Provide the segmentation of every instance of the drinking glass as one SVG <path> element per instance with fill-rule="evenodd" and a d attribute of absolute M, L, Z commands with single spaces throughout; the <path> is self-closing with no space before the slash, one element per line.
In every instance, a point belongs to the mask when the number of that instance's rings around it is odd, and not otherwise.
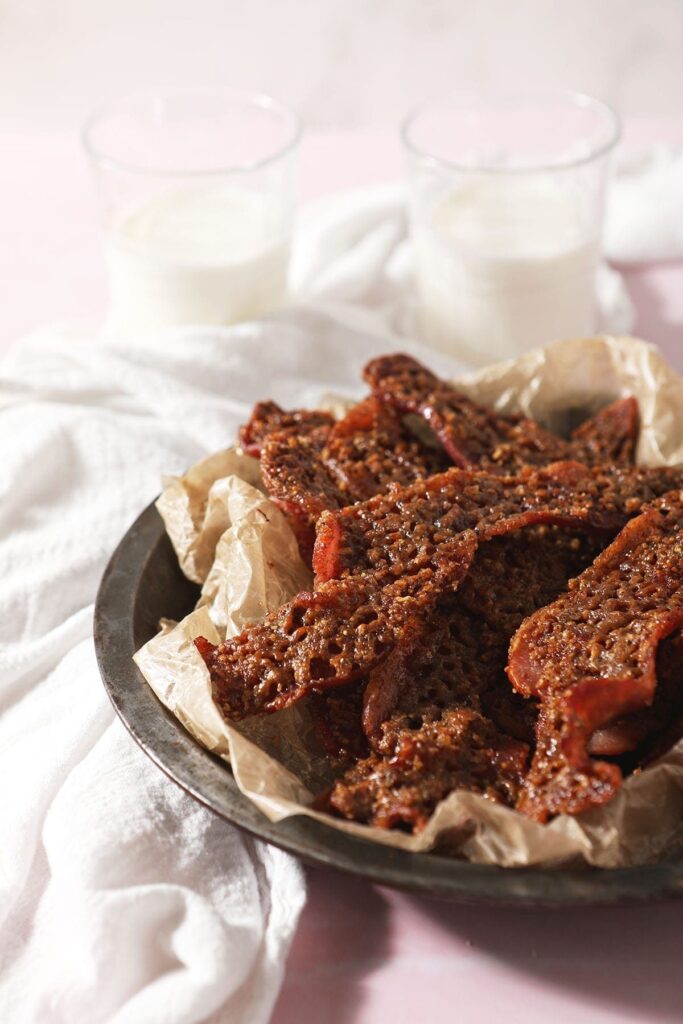
<path fill-rule="evenodd" d="M 596 268 L 599 260 L 607 160 L 620 135 L 619 117 L 606 104 L 581 94 L 559 94 L 527 97 L 464 97 L 425 104 L 411 113 L 403 124 L 402 135 L 408 166 L 409 212 L 418 300 L 418 333 L 435 347 L 479 365 L 512 356 L 555 339 L 592 334 L 596 327 Z"/>
<path fill-rule="evenodd" d="M 83 141 L 96 179 L 104 227 L 109 296 L 108 327 L 125 332 L 174 324 L 229 324 L 270 312 L 287 302 L 287 277 L 294 208 L 294 162 L 301 127 L 294 114 L 269 97 L 220 88 L 138 95 L 118 99 L 93 112 L 83 128 Z"/>

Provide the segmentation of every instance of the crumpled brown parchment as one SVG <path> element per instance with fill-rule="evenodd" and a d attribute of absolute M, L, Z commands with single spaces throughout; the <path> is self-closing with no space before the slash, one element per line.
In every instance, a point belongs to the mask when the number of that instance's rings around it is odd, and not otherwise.
<path fill-rule="evenodd" d="M 474 862 L 506 866 L 588 864 L 605 867 L 627 866 L 657 859 L 680 834 L 683 805 L 683 741 L 643 773 L 628 778 L 612 803 L 574 817 L 563 814 L 544 826 L 474 793 L 456 791 L 440 803 L 423 833 L 413 836 L 342 821 L 310 810 L 311 796 L 329 781 L 329 766 L 316 741 L 304 705 L 235 726 L 225 722 L 212 701 L 209 674 L 191 639 L 202 634 L 213 642 L 236 633 L 310 584 L 310 574 L 300 559 L 291 531 L 280 511 L 262 494 L 257 462 L 233 449 L 208 457 L 182 477 L 169 480 L 158 505 L 186 576 L 205 585 L 198 608 L 177 625 L 168 624 L 134 656 L 137 664 L 155 693 L 201 744 L 230 761 L 238 786 L 272 821 L 294 814 L 308 814 L 334 827 L 391 846 L 417 851 L 436 849 L 464 856 Z M 457 383 L 474 398 L 505 412 L 520 411 L 559 431 L 611 400 L 631 394 L 639 400 L 642 424 L 637 461 L 646 464 L 683 462 L 683 377 L 668 367 L 654 347 L 632 338 L 599 337 L 562 342 L 485 369 Z"/>

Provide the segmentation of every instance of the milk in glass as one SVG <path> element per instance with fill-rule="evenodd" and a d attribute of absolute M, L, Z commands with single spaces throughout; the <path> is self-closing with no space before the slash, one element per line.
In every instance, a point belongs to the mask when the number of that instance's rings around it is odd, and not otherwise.
<path fill-rule="evenodd" d="M 289 242 L 268 196 L 228 184 L 173 190 L 115 221 L 108 230 L 106 248 L 110 293 L 110 327 L 124 330 L 178 324 L 227 324 L 264 315 L 286 301 Z"/>
<path fill-rule="evenodd" d="M 483 364 L 507 357 L 558 338 L 591 334 L 595 327 L 595 277 L 598 252 L 598 238 L 582 217 L 580 204 L 552 178 L 492 174 L 471 177 L 439 198 L 414 218 L 413 234 L 422 336 L 433 345 L 448 352 L 455 352 L 471 362 Z"/>

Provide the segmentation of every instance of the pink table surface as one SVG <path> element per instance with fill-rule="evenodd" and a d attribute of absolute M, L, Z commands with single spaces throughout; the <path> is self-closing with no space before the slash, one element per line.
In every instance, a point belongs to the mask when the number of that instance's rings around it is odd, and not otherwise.
<path fill-rule="evenodd" d="M 398 1024 L 411 1021 L 499 1022 L 595 1024 L 628 1020 L 651 1024 L 683 1021 L 683 984 L 678 939 L 683 933 L 683 907 L 675 903 L 640 907 L 562 911 L 527 911 L 453 906 L 372 886 L 327 871 L 308 869 L 309 898 L 290 954 L 285 981 L 273 1017 L 273 1024 Z M 76 138 L 66 134 L 24 132 L 0 126 L 0 348 L 42 322 L 63 319 L 97 320 L 104 306 L 104 279 L 93 192 Z M 401 169 L 399 148 L 391 132 L 311 135 L 302 146 L 301 189 L 303 198 L 397 176 Z M 683 265 L 673 264 L 630 270 L 625 277 L 639 313 L 634 332 L 659 344 L 670 361 L 683 371 Z M 683 122 L 629 124 L 625 144 L 639 144 L 661 139 L 683 143 Z"/>

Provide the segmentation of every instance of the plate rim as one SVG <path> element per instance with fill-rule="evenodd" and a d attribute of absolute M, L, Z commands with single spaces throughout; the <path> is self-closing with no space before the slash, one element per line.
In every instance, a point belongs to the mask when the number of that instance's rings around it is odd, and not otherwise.
<path fill-rule="evenodd" d="M 400 850 L 344 833 L 302 814 L 271 823 L 238 789 L 229 766 L 199 745 L 150 689 L 132 658 L 135 648 L 134 617 L 140 581 L 159 544 L 168 539 L 154 500 L 143 510 L 124 535 L 111 556 L 99 584 L 94 611 L 94 644 L 100 675 L 110 701 L 130 735 L 153 762 L 176 784 L 220 817 L 254 837 L 283 849 L 306 863 L 342 871 L 372 883 L 457 902 L 526 907 L 611 905 L 619 903 L 639 903 L 683 897 L 683 857 L 630 868 L 548 868 L 481 865 L 433 853 L 416 853 Z"/>

